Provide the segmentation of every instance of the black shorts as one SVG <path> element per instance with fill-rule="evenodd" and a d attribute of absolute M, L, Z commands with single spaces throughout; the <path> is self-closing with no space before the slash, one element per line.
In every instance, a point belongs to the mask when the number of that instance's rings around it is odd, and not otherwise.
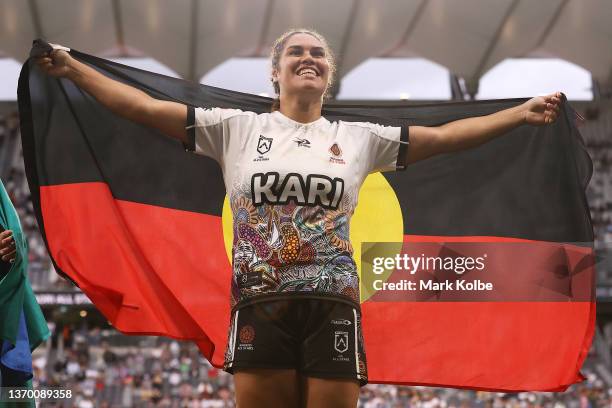
<path fill-rule="evenodd" d="M 361 386 L 367 384 L 367 367 L 361 325 L 360 311 L 358 307 L 342 301 L 313 298 L 299 298 L 297 299 L 265 300 L 238 308 L 232 314 L 224 365 L 225 372 L 233 373 L 241 368 L 274 368 L 281 369 L 294 368 L 302 375 L 311 377 L 353 379 L 358 380 Z"/>

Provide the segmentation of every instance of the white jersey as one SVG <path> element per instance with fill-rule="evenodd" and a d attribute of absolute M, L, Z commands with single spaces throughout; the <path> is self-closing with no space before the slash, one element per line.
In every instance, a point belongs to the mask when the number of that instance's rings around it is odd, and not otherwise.
<path fill-rule="evenodd" d="M 398 169 L 398 157 L 405 157 L 408 127 L 390 127 L 371 123 L 331 122 L 323 117 L 309 124 L 298 123 L 278 112 L 259 114 L 242 110 L 190 108 L 188 129 L 196 129 L 190 135 L 190 149 L 216 160 L 220 164 L 233 215 L 233 259 L 232 306 L 240 306 L 254 300 L 282 296 L 329 296 L 359 304 L 359 288 L 357 271 L 349 236 L 350 219 L 356 207 L 359 190 L 368 173 Z"/>

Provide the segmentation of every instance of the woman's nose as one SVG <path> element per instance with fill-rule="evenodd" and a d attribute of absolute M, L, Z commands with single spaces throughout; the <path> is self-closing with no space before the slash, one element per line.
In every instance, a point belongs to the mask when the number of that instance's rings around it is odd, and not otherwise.
<path fill-rule="evenodd" d="M 303 55 L 303 62 L 309 61 L 310 62 L 314 63 L 314 59 L 310 52 L 305 52 Z"/>

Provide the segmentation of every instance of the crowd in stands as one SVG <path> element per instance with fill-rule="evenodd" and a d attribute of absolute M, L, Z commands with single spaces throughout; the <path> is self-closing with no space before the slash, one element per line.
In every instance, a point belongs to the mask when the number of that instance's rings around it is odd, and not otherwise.
<path fill-rule="evenodd" d="M 84 326 L 76 330 L 56 327 L 50 340 L 36 351 L 34 360 L 35 372 L 35 386 L 57 386 L 74 391 L 75 397 L 69 404 L 55 405 L 45 402 L 44 406 L 97 407 L 234 407 L 233 383 L 230 375 L 213 367 L 204 359 L 193 344 L 152 337 L 123 337 L 112 329 L 88 329 Z M 578 408 L 612 407 L 612 388 L 608 388 L 593 372 L 588 372 L 587 381 L 573 386 L 564 393 L 530 393 L 504 394 L 451 389 L 370 384 L 362 388 L 358 407 L 371 408 L 420 407 L 424 408 L 459 407 L 521 408 L 525 407 Z M 40 235 L 33 211 L 20 148 L 11 148 L 19 138 L 17 115 L 8 115 L 0 119 L 0 175 L 18 212 L 29 243 L 29 276 L 34 290 L 74 290 L 73 286 L 55 273 Z M 595 121 L 588 121 L 579 127 L 593 161 L 594 173 L 587 191 L 595 233 L 597 247 L 604 249 L 612 243 L 612 132 L 612 109 Z"/>
<path fill-rule="evenodd" d="M 594 228 L 596 248 L 609 248 L 612 243 L 612 109 L 607 109 L 597 114 L 596 120 L 587 120 L 578 126 L 588 152 L 593 162 L 593 175 L 587 189 L 587 197 L 589 204 Z"/>
<path fill-rule="evenodd" d="M 181 406 L 209 408 L 233 406 L 233 389 L 230 375 L 210 366 L 193 343 L 171 341 L 161 338 L 130 338 L 131 345 L 118 345 L 114 340 L 126 338 L 111 330 L 102 331 L 98 329 L 73 331 L 66 327 L 55 332 L 44 353 L 34 359 L 35 375 L 38 386 L 59 387 L 72 390 L 75 394 L 72 404 L 78 407 L 162 407 Z"/>
<path fill-rule="evenodd" d="M 19 215 L 23 231 L 28 240 L 29 249 L 28 270 L 30 281 L 34 290 L 74 290 L 74 286 L 57 275 L 53 270 L 52 264 L 39 231 L 32 204 L 31 197 L 25 173 L 23 155 L 20 145 L 19 124 L 18 116 L 14 114 L 0 117 L 0 161 L 0 175 L 7 191 Z"/>
<path fill-rule="evenodd" d="M 125 337 L 110 329 L 87 329 L 83 326 L 76 330 L 58 327 L 46 345 L 37 352 L 34 359 L 36 386 L 59 387 L 72 390 L 75 396 L 65 407 L 89 408 L 98 407 L 156 407 L 217 408 L 234 407 L 234 394 L 232 378 L 229 374 L 213 367 L 203 358 L 195 345 L 189 342 L 179 342 L 163 338 L 143 337 Z M 507 394 L 455 389 L 369 384 L 361 389 L 358 407 L 363 408 L 472 408 L 585 408 L 612 407 L 612 388 L 605 387 L 601 379 L 584 369 L 588 381 L 573 386 L 565 393 L 538 393 L 530 392 Z M 63 406 L 48 403 L 44 406 Z"/>

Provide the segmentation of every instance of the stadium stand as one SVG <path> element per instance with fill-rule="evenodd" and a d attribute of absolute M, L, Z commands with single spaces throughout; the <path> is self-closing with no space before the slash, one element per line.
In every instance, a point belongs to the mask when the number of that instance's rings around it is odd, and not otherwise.
<path fill-rule="evenodd" d="M 196 346 L 187 342 L 178 342 L 160 338 L 131 337 L 126 344 L 126 338 L 111 330 L 87 329 L 81 328 L 75 331 L 65 327 L 55 331 L 46 354 L 36 357 L 34 361 L 36 377 L 39 385 L 59 386 L 71 389 L 77 394 L 75 401 L 78 407 L 109 407 L 113 406 L 156 407 L 233 407 L 233 386 L 231 376 L 210 366 L 200 355 Z M 586 382 L 573 386 L 565 393 L 526 393 L 506 394 L 454 389 L 370 384 L 362 388 L 358 406 L 362 408 L 388 408 L 411 407 L 427 408 L 474 407 L 509 408 L 520 407 L 581 408 L 610 406 L 612 390 L 595 373 L 585 369 Z"/>

